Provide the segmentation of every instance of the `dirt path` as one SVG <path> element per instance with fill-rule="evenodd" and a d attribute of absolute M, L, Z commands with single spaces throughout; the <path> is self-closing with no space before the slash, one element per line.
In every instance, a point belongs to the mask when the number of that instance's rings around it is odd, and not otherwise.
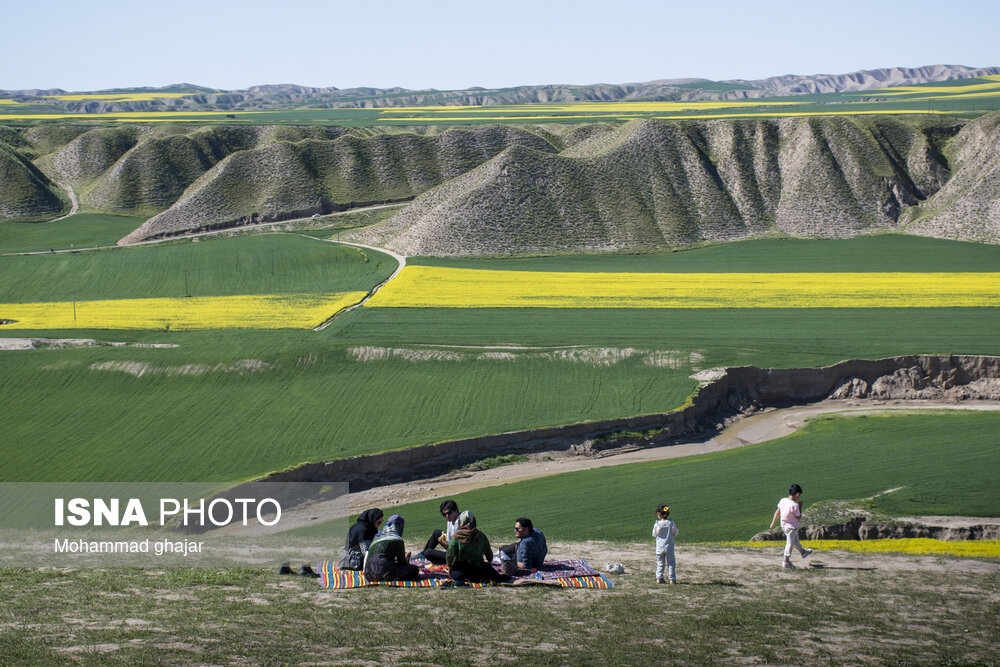
<path fill-rule="evenodd" d="M 71 209 L 69 213 L 65 215 L 49 221 L 50 222 L 54 222 L 66 219 L 74 215 L 78 212 L 78 201 L 72 187 L 56 181 L 56 184 L 66 192 L 71 202 Z"/>
<path fill-rule="evenodd" d="M 801 429 L 809 419 L 826 414 L 854 415 L 915 410 L 1000 410 L 1000 402 L 976 401 L 953 403 L 938 401 L 896 401 L 880 403 L 837 400 L 828 400 L 808 405 L 767 411 L 739 420 L 714 437 L 704 441 L 635 450 L 618 454 L 610 453 L 597 457 L 590 457 L 561 453 L 534 456 L 526 462 L 476 472 L 458 471 L 427 479 L 378 487 L 351 494 L 348 505 L 352 515 L 367 507 L 386 507 L 455 495 L 468 491 L 562 473 L 631 463 L 655 461 L 726 450 L 787 436 Z"/>
<path fill-rule="evenodd" d="M 406 264 L 406 257 L 387 249 L 363 244 L 342 241 L 331 239 L 317 239 L 326 242 L 369 249 L 389 255 L 397 261 L 398 265 L 396 270 L 388 277 L 372 289 L 364 299 L 353 305 L 337 313 L 324 322 L 320 325 L 314 328 L 316 332 L 324 329 L 330 325 L 336 318 L 354 309 L 362 306 L 370 299 L 386 284 L 393 280 L 402 270 Z"/>
<path fill-rule="evenodd" d="M 240 232 L 247 233 L 258 231 L 265 233 L 275 233 L 263 231 L 264 229 L 311 220 L 311 217 L 307 217 L 268 223 L 257 223 L 250 227 L 244 226 L 173 236 L 130 243 L 123 246 L 118 245 L 82 247 L 65 249 L 0 253 L 0 256 L 13 256 L 70 253 L 75 253 L 86 251 L 105 250 L 163 243 L 192 238 L 229 235 Z M 341 215 L 397 206 L 402 206 L 402 204 L 384 204 L 361 208 L 328 214 L 332 216 Z M 48 222 L 53 222 L 67 218 L 76 213 L 76 197 L 72 195 L 73 208 L 70 214 Z M 370 248 L 393 256 L 392 252 L 379 248 Z M 327 239 L 315 239 L 323 242 Z M 277 233 L 284 232 L 279 229 Z"/>

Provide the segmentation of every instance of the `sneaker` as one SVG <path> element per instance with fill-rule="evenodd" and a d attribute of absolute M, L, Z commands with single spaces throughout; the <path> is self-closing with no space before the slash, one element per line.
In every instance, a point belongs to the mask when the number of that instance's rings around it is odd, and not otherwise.
<path fill-rule="evenodd" d="M 290 575 L 294 574 L 290 566 L 290 562 L 285 562 L 280 565 L 278 573 L 280 575 Z"/>
<path fill-rule="evenodd" d="M 804 549 L 802 553 L 801 552 L 801 557 L 804 559 L 808 557 L 813 551 L 813 549 Z"/>
<path fill-rule="evenodd" d="M 676 579 L 670 579 L 669 582 L 671 584 L 675 584 L 677 583 Z"/>
<path fill-rule="evenodd" d="M 786 560 L 784 560 L 782 566 L 785 569 L 796 569 L 796 568 L 790 561 Z"/>
<path fill-rule="evenodd" d="M 665 584 L 665 580 L 661 577 L 662 578 L 657 578 L 656 583 L 659 584 Z"/>
<path fill-rule="evenodd" d="M 303 576 L 313 578 L 320 578 L 321 575 L 317 574 L 309 565 L 302 565 L 299 572 L 300 576 Z"/>

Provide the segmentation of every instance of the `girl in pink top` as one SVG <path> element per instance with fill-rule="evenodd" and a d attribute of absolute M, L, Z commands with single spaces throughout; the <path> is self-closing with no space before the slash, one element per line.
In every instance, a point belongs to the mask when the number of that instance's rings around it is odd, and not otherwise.
<path fill-rule="evenodd" d="M 793 548 L 797 549 L 803 558 L 807 557 L 813 550 L 803 548 L 798 537 L 798 527 L 802 504 L 800 499 L 803 489 L 797 484 L 792 484 L 789 488 L 789 496 L 780 500 L 776 510 L 769 529 L 780 519 L 780 525 L 786 537 L 786 543 L 783 554 L 784 558 L 781 566 L 787 569 L 796 569 L 789 559 Z"/>

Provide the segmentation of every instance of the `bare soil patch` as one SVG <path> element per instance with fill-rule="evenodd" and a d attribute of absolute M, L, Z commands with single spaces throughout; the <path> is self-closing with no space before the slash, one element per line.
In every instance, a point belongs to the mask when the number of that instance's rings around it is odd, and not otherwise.
<path fill-rule="evenodd" d="M 71 338 L 33 338 L 11 337 L 0 337 L 0 351 L 23 350 L 58 349 L 80 347 L 95 347 L 100 346 L 123 347 L 152 348 L 177 348 L 177 344 L 155 343 L 133 343 L 106 341 L 101 341 L 93 339 Z"/>

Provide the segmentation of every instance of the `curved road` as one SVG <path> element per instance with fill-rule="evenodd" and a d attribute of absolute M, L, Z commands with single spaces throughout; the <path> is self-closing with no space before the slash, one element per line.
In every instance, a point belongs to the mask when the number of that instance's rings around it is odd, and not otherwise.
<path fill-rule="evenodd" d="M 347 308 L 340 311 L 318 326 L 313 329 L 319 331 L 324 329 L 330 325 L 336 318 L 352 310 L 361 306 L 370 299 L 386 284 L 395 278 L 406 265 L 406 257 L 396 253 L 387 249 L 364 244 L 354 243 L 329 239 L 318 239 L 327 242 L 369 249 L 389 255 L 398 261 L 398 268 L 388 277 L 383 281 L 377 285 L 359 302 Z"/>
<path fill-rule="evenodd" d="M 964 401 L 960 403 L 937 401 L 895 401 L 883 403 L 837 400 L 827 400 L 811 404 L 767 411 L 739 419 L 710 440 L 634 450 L 617 454 L 605 452 L 603 456 L 591 457 L 549 453 L 553 460 L 531 461 L 475 472 L 457 471 L 433 478 L 373 488 L 349 495 L 350 508 L 355 514 L 363 507 L 386 507 L 453 495 L 472 490 L 580 470 L 682 457 L 731 449 L 784 437 L 801 429 L 810 419 L 826 414 L 858 415 L 913 410 L 1000 410 L 1000 401 Z"/>

